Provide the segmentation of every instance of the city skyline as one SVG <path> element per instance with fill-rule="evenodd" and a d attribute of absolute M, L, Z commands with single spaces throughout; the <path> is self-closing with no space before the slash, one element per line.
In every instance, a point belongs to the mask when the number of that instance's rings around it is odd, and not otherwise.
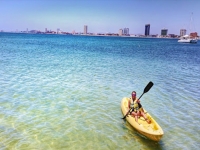
<path fill-rule="evenodd" d="M 94 35 L 101 36 L 123 36 L 140 37 L 156 37 L 177 38 L 181 36 L 182 36 L 186 35 L 187 31 L 186 29 L 180 29 L 180 33 L 179 35 L 173 34 L 168 34 L 168 29 L 161 29 L 161 34 L 157 34 L 155 35 L 149 34 L 150 32 L 150 24 L 146 24 L 145 27 L 145 31 L 144 29 L 145 34 L 137 34 L 139 35 L 133 34 L 129 34 L 129 28 L 119 29 L 118 33 L 91 33 L 87 32 L 88 28 L 88 26 L 86 25 L 84 25 L 83 30 L 83 32 L 74 32 L 76 31 L 68 32 L 62 31 L 62 30 L 58 28 L 57 31 L 49 30 L 46 27 L 44 31 L 36 30 L 28 30 L 28 28 L 27 27 L 26 31 L 14 31 L 11 33 L 25 33 L 42 34 L 59 34 L 76 35 L 91 35 L 96 36 Z M 189 34 L 189 35 L 193 37 L 199 37 L 197 32 L 193 32 Z M 0 31 L 0 32 L 4 32 L 5 31 Z"/>
<path fill-rule="evenodd" d="M 53 0 L 49 1 L 45 0 L 41 1 L 37 0 L 32 1 L 20 0 L 0 0 L 0 30 L 7 31 L 24 31 L 27 29 L 44 31 L 45 28 L 56 31 L 58 28 L 66 32 L 83 32 L 83 26 L 86 25 L 89 27 L 87 31 L 89 33 L 118 33 L 119 29 L 129 28 L 129 34 L 144 34 L 144 24 L 150 24 L 151 26 L 150 34 L 160 34 L 161 29 L 168 28 L 168 34 L 173 34 L 180 35 L 180 29 L 186 29 L 188 34 L 191 32 L 196 32 L 200 35 L 200 20 L 197 19 L 200 14 L 200 11 L 198 7 L 200 5 L 200 1 L 196 0 L 192 2 L 184 0 L 168 1 L 162 1 L 154 0 L 150 2 L 148 1 L 136 1 L 128 0 L 125 2 L 122 0 L 112 0 L 108 1 L 102 0 L 103 1 L 96 0 L 92 1 L 88 0 L 80 1 L 81 0 L 65 1 L 59 0 L 55 1 Z M 192 12 L 193 14 L 193 26 L 190 25 L 190 21 Z M 193 31 L 189 31 L 192 27 Z"/>

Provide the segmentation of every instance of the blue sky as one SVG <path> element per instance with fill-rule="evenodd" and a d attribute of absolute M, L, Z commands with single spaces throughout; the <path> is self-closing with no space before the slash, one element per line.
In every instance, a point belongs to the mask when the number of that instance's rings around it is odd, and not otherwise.
<path fill-rule="evenodd" d="M 189 32 L 190 29 L 195 30 L 200 36 L 200 0 L 0 0 L 0 30 L 9 31 L 25 31 L 27 27 L 30 31 L 31 29 L 44 31 L 46 29 L 56 31 L 59 27 L 62 31 L 71 32 L 74 30 L 77 32 L 83 32 L 84 25 L 88 25 L 88 31 L 95 33 L 105 33 L 109 32 L 117 34 L 120 28 L 129 28 L 130 34 L 144 34 L 145 24 L 151 24 L 150 34 L 161 34 L 161 29 L 166 28 L 169 34 L 179 34 L 181 28 L 185 28 Z M 191 28 L 190 23 L 191 13 L 193 13 L 193 22 Z"/>

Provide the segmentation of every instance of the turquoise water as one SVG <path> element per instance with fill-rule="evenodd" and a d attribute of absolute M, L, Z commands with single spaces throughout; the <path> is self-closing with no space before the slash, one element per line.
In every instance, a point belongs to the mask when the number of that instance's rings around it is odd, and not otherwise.
<path fill-rule="evenodd" d="M 65 149 L 81 149 L 79 150 L 98 149 L 110 150 L 119 149 L 146 149 L 162 149 L 167 150 L 172 149 L 198 149 L 200 146 L 200 108 L 200 42 L 196 44 L 186 44 L 178 43 L 176 39 L 123 38 L 119 37 L 98 37 L 82 36 L 48 35 L 16 34 L 0 33 L 0 150 L 13 149 L 17 150 L 46 149 L 50 150 Z M 143 95 L 141 102 L 146 110 L 150 113 L 163 129 L 165 134 L 159 143 L 147 139 L 138 134 L 127 122 L 120 119 L 122 116 L 120 105 L 122 98 L 129 96 L 134 89 L 139 97 L 143 92 L 144 88 L 150 80 L 155 84 L 149 92 Z"/>

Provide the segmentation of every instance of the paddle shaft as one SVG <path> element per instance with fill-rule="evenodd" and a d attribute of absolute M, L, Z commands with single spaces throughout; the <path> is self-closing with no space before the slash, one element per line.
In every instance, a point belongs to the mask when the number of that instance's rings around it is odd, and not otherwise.
<path fill-rule="evenodd" d="M 145 88 L 142 95 L 138 98 L 138 100 L 142 97 L 144 93 L 146 93 L 150 90 L 153 85 L 153 82 L 150 81 Z M 121 119 L 125 119 L 128 114 L 132 112 L 132 108 L 130 108 L 126 115 Z"/>

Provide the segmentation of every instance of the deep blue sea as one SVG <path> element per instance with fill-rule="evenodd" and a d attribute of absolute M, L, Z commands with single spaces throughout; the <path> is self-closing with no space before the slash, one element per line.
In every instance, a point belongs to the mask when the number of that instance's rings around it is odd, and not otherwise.
<path fill-rule="evenodd" d="M 76 36 L 68 35 L 51 35 L 0 33 L 0 150 L 59 150 L 63 149 L 72 150 L 118 150 L 126 150 L 130 149 L 137 150 L 167 150 L 182 149 L 186 150 L 199 149 L 200 143 L 200 41 L 196 44 L 188 44 L 178 43 L 176 39 L 139 38 L 121 37 Z M 138 98 L 142 94 L 145 87 L 151 80 L 154 85 L 149 92 L 144 94 L 141 100 L 142 105 L 164 130 L 164 135 L 160 142 L 155 142 L 143 137 L 125 121 L 121 119 L 122 115 L 120 105 L 123 97 L 129 97 L 133 90 L 137 91 Z"/>

